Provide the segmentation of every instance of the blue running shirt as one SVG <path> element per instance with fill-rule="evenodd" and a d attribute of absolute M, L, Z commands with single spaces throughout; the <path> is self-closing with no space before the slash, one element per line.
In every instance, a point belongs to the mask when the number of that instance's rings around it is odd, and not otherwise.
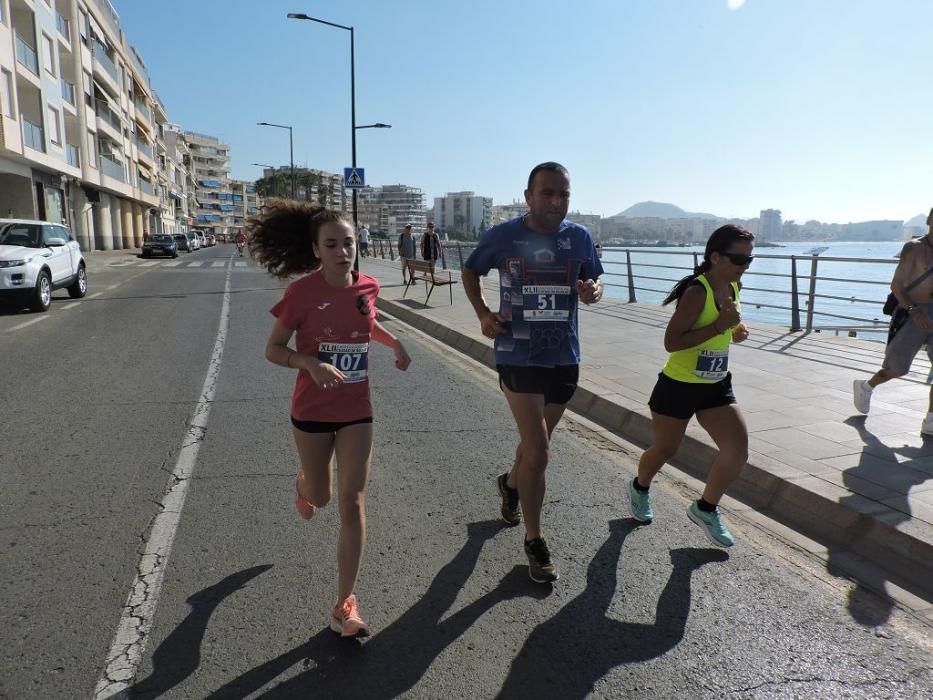
<path fill-rule="evenodd" d="M 498 335 L 495 340 L 496 364 L 546 367 L 580 364 L 577 310 L 578 300 L 575 286 L 577 280 L 597 279 L 603 272 L 590 234 L 583 226 L 564 220 L 556 234 L 535 233 L 525 225 L 523 218 L 517 218 L 491 228 L 485 233 L 464 265 L 482 277 L 494 268 L 498 269 L 500 278 L 500 309 L 506 333 Z"/>

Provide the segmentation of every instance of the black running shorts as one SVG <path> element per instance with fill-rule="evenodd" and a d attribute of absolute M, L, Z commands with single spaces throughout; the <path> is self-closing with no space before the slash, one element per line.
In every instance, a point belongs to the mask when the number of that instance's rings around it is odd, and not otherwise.
<path fill-rule="evenodd" d="M 566 404 L 572 397 L 577 387 L 579 376 L 579 365 L 563 365 L 552 367 L 497 365 L 500 383 L 500 388 L 505 387 L 516 393 L 543 394 L 546 404 Z"/>
<path fill-rule="evenodd" d="M 303 432 L 310 433 L 336 433 L 342 428 L 353 425 L 369 423 L 373 423 L 373 416 L 370 417 L 344 422 L 308 421 L 299 420 L 292 417 L 291 421 L 294 427 Z"/>
<path fill-rule="evenodd" d="M 731 373 L 717 383 L 691 383 L 678 381 L 661 373 L 649 399 L 649 406 L 653 412 L 666 416 L 687 420 L 699 411 L 736 403 L 731 380 Z"/>

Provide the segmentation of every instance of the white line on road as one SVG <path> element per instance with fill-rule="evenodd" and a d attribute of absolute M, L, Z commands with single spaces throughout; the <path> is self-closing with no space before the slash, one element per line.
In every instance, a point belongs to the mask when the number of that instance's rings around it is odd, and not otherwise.
<path fill-rule="evenodd" d="M 88 296 L 86 297 L 89 299 L 95 298 L 101 296 L 103 292 L 98 292 Z"/>
<path fill-rule="evenodd" d="M 148 261 L 139 264 L 139 267 L 151 267 L 156 265 L 159 264 L 159 261 Z"/>
<path fill-rule="evenodd" d="M 164 264 L 165 267 L 175 267 L 181 265 L 182 261 L 174 261 L 165 263 Z"/>
<path fill-rule="evenodd" d="M 76 301 L 78 302 L 72 302 L 62 306 L 58 307 L 59 309 L 63 310 L 75 307 L 75 306 L 80 305 L 81 301 Z"/>
<path fill-rule="evenodd" d="M 203 264 L 200 260 L 199 262 L 194 262 L 188 263 L 187 267 L 199 267 Z"/>
<path fill-rule="evenodd" d="M 133 682 L 148 639 L 166 569 L 187 493 L 196 464 L 200 446 L 205 434 L 222 361 L 228 325 L 230 300 L 230 282 L 232 270 L 228 268 L 218 331 L 199 401 L 194 410 L 182 442 L 177 461 L 166 491 L 161 501 L 161 509 L 153 521 L 137 569 L 137 574 L 131 586 L 112 645 L 106 659 L 104 672 L 98 681 L 93 697 L 98 700 L 121 695 Z"/>
<path fill-rule="evenodd" d="M 233 264 L 237 267 L 247 267 L 247 263 L 246 262 L 242 262 L 238 261 Z"/>
<path fill-rule="evenodd" d="M 47 319 L 50 316 L 44 315 L 25 322 L 12 327 L 7 330 L 11 331 L 15 331 L 34 324 Z"/>
<path fill-rule="evenodd" d="M 224 261 L 214 261 L 211 263 L 211 267 L 218 268 L 220 267 L 224 267 L 227 263 Z"/>

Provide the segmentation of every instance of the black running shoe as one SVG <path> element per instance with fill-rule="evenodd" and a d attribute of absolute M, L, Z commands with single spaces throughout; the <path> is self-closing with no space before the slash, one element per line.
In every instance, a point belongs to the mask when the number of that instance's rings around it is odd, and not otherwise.
<path fill-rule="evenodd" d="M 520 506 L 518 490 L 507 486 L 508 473 L 500 475 L 497 479 L 497 489 L 502 499 L 501 514 L 503 521 L 510 526 L 514 526 L 521 523 L 522 517 Z"/>
<path fill-rule="evenodd" d="M 555 567 L 551 561 L 549 550 L 543 538 L 538 537 L 525 542 L 524 546 L 529 562 L 529 577 L 534 581 L 538 583 L 549 583 L 558 580 L 559 575 Z"/>

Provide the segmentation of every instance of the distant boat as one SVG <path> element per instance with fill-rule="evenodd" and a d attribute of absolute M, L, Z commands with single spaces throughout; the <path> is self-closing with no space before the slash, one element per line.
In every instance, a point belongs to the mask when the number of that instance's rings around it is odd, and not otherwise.
<path fill-rule="evenodd" d="M 829 249 L 829 246 L 823 246 L 821 247 L 817 247 L 813 248 L 808 251 L 804 252 L 803 255 L 817 256 Z"/>

